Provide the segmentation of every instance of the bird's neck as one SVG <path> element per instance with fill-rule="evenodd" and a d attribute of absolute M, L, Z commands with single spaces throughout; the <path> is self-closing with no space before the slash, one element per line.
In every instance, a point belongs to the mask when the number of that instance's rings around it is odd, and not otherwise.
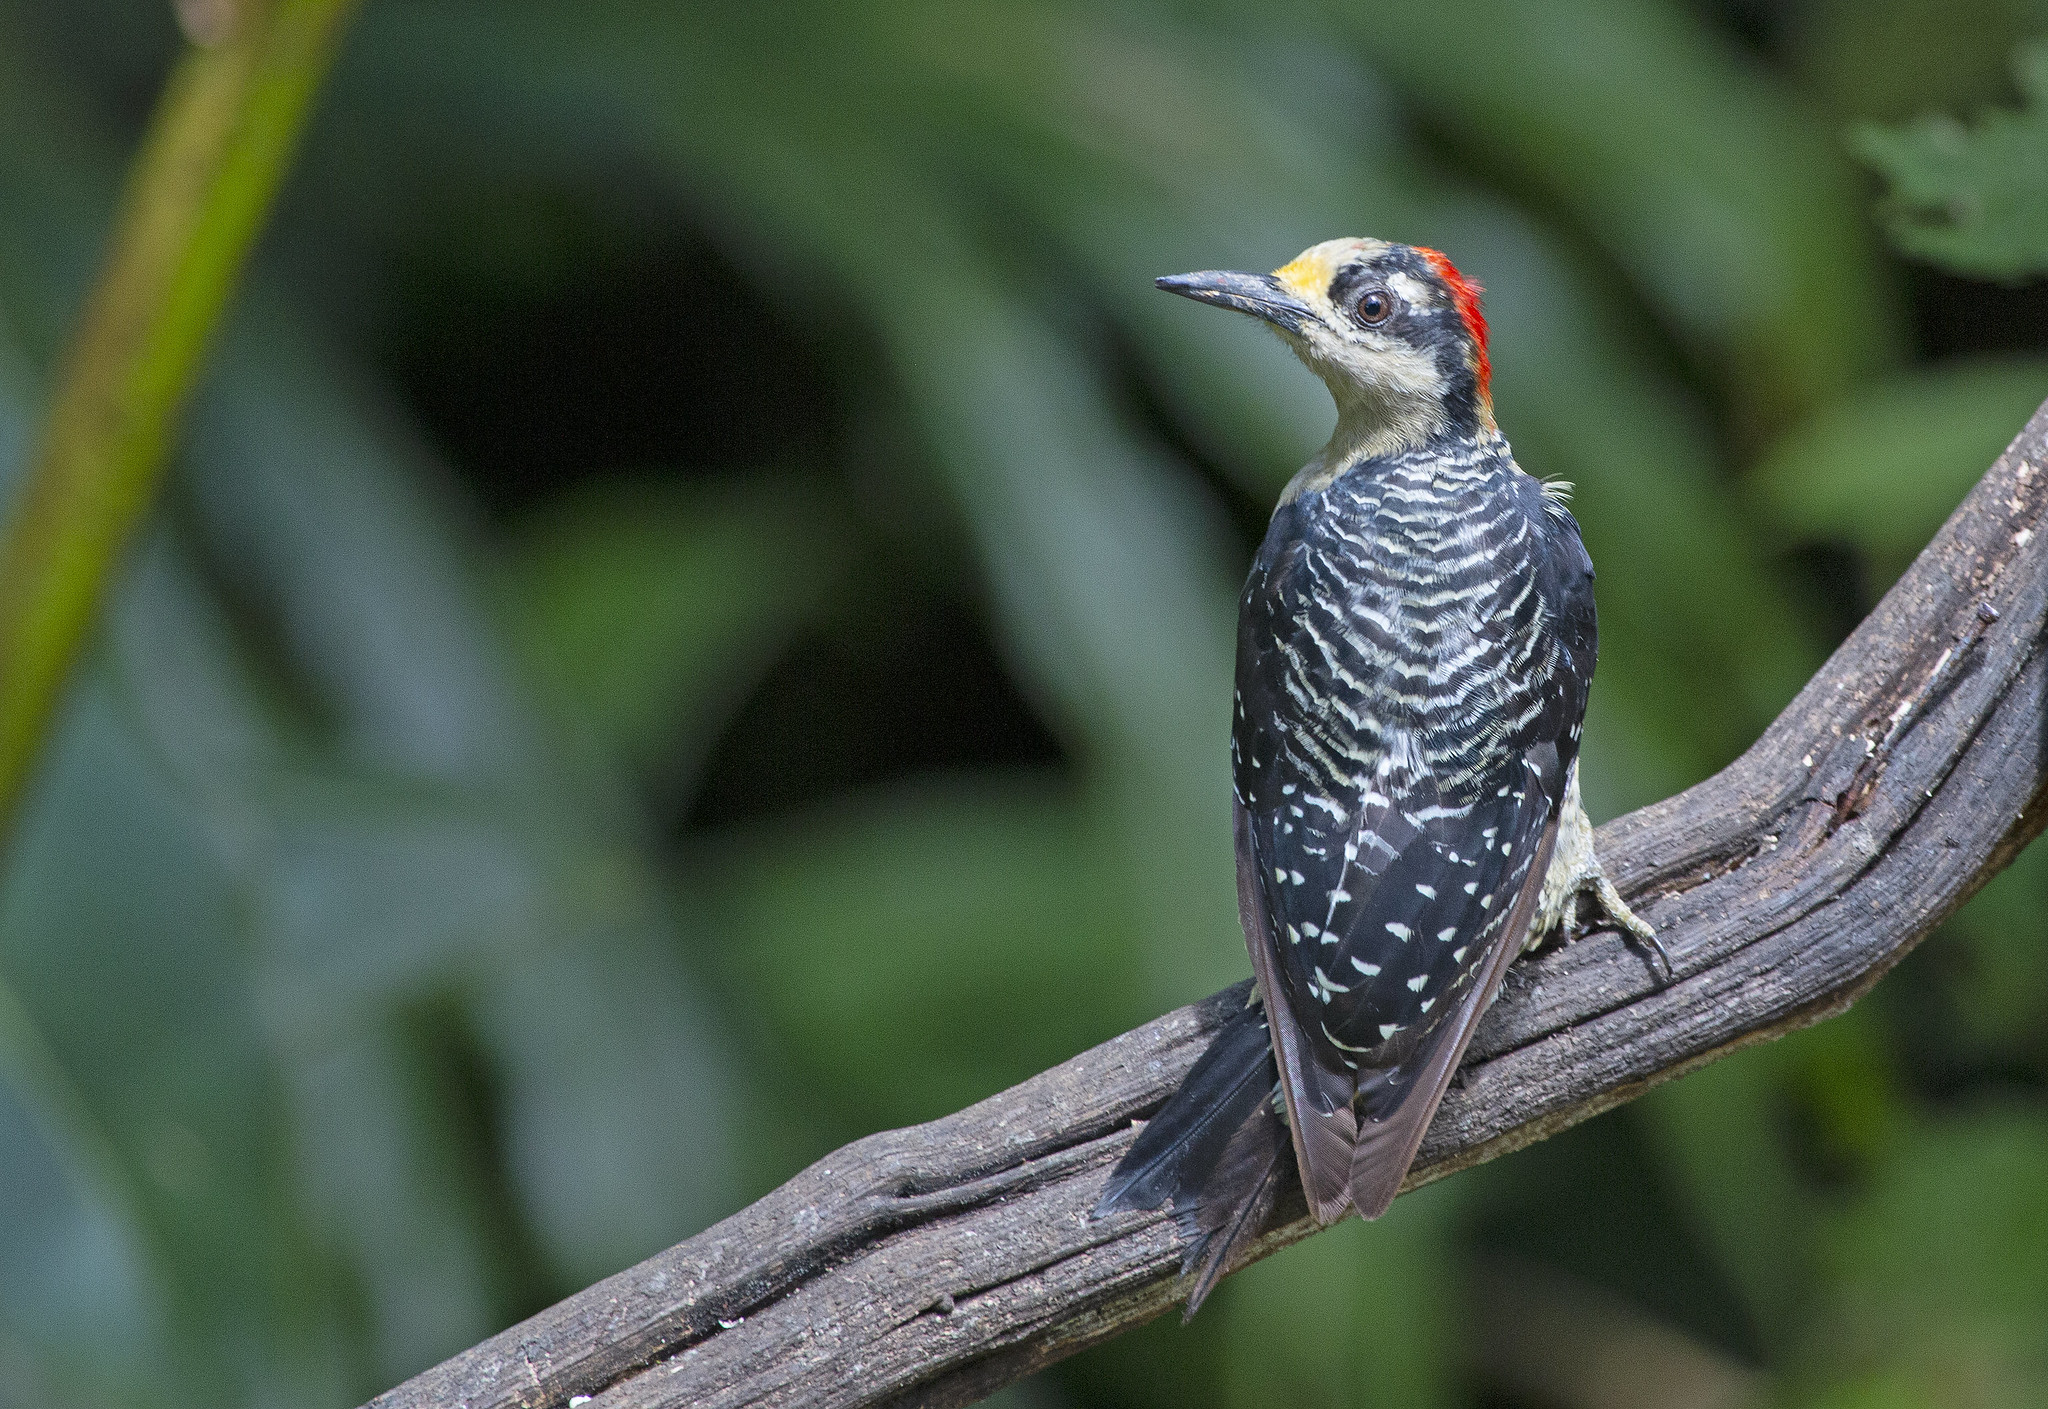
<path fill-rule="evenodd" d="M 1497 435 L 1489 401 L 1481 401 L 1462 411 L 1437 398 L 1407 397 L 1353 385 L 1332 389 L 1338 408 L 1338 421 L 1328 442 L 1290 482 L 1281 499 L 1283 504 L 1323 488 L 1354 465 L 1428 449 L 1434 445 L 1470 444 Z"/>

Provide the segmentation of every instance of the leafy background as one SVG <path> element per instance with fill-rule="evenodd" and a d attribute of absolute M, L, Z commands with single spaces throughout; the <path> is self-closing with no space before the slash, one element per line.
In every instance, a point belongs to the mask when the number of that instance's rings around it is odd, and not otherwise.
<path fill-rule="evenodd" d="M 944 1113 L 1243 974 L 1223 805 L 1232 597 L 1276 490 L 1327 432 L 1323 392 L 1256 328 L 1154 294 L 1150 277 L 1191 267 L 1271 267 L 1318 238 L 1358 231 L 1440 245 L 1490 286 L 1500 416 L 1530 471 L 1570 478 L 1600 577 L 1604 659 L 1587 736 L 1587 796 L 1603 818 L 1683 788 L 1737 754 L 1901 569 L 2048 389 L 2048 15 L 2036 0 L 1574 0 L 1386 6 L 868 0 L 844 5 L 372 0 L 354 30 L 181 444 L 173 479 L 65 708 L 0 884 L 0 1405 L 348 1405 L 724 1215 L 852 1136 Z M 1532 1150 L 1437 1185 L 1238 1275 L 1190 1329 L 1166 1320 L 1005 1393 L 1010 1406 L 2019 1406 L 2048 1395 L 2048 869 L 2031 851 L 1847 1017 L 1721 1064 Z M 103 238 L 122 166 L 181 40 L 156 0 L 0 0 L 0 476 L 9 490 Z"/>

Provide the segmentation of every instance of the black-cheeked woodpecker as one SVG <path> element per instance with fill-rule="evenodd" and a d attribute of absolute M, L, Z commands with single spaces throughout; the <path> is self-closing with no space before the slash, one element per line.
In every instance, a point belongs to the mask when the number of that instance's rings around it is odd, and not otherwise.
<path fill-rule="evenodd" d="M 1191 1312 L 1271 1214 L 1291 1150 L 1315 1220 L 1380 1216 L 1392 1201 L 1482 1016 L 1518 953 L 1572 920 L 1582 891 L 1669 968 L 1652 930 L 1633 916 L 1599 868 L 1577 784 L 1580 732 L 1597 656 L 1592 566 L 1561 492 L 1521 471 L 1493 419 L 1487 334 L 1477 287 L 1434 250 L 1358 238 L 1320 243 L 1271 275 L 1211 271 L 1159 279 L 1162 289 L 1264 319 L 1330 388 L 1339 414 L 1331 441 L 1287 485 L 1240 599 L 1232 746 L 1239 909 L 1256 979 L 1255 1001 L 1227 1025 L 1118 1166 L 1099 1211 L 1172 1205 L 1188 1241 Z"/>

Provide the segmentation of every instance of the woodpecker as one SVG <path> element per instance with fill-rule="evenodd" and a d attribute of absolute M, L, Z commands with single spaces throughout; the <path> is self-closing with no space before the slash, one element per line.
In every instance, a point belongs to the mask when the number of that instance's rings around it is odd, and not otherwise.
<path fill-rule="evenodd" d="M 1671 968 L 1654 931 L 1631 913 L 1598 865 L 1576 775 L 1581 728 L 1597 656 L 1592 566 L 1561 487 L 1521 471 L 1494 420 L 1481 289 L 1434 249 L 1355 238 L 1319 243 L 1271 274 L 1209 271 L 1159 279 L 1161 289 L 1263 319 L 1327 385 L 1338 409 L 1335 433 L 1284 490 L 1241 596 L 1231 743 L 1239 910 L 1256 981 L 1252 1002 L 1228 1023 L 1118 1166 L 1097 1211 L 1172 1206 L 1188 1242 L 1189 1316 L 1273 1211 L 1291 1147 L 1312 1216 L 1325 1226 L 1353 1212 L 1372 1220 L 1388 1209 L 1483 1014 L 1519 953 L 1575 920 L 1582 894 L 1647 949 L 1662 978 Z"/>

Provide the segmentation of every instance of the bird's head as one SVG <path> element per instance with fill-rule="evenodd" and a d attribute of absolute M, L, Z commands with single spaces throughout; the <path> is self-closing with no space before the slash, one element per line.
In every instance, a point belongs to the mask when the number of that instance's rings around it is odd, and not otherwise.
<path fill-rule="evenodd" d="M 1392 450 L 1424 442 L 1445 432 L 1473 434 L 1492 426 L 1487 328 L 1480 307 L 1480 286 L 1459 273 L 1444 255 L 1432 249 L 1349 237 L 1317 244 L 1271 274 L 1209 271 L 1160 278 L 1158 287 L 1187 297 L 1249 313 L 1271 324 L 1328 386 L 1339 410 L 1339 438 L 1377 450 Z"/>

